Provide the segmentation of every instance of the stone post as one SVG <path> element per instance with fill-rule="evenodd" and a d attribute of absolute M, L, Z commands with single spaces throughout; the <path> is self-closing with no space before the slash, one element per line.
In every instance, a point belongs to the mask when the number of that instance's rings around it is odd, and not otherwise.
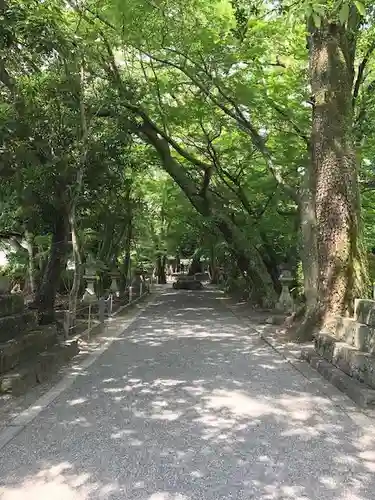
<path fill-rule="evenodd" d="M 64 313 L 63 321 L 64 337 L 67 339 L 70 335 L 70 328 L 71 318 L 71 314 L 69 310 L 65 310 Z"/>
<path fill-rule="evenodd" d="M 289 284 L 293 281 L 293 277 L 290 271 L 284 270 L 281 274 L 279 278 L 282 286 L 282 290 L 278 301 L 276 305 L 276 309 L 284 312 L 291 313 L 294 311 L 294 302 L 289 290 Z"/>
<path fill-rule="evenodd" d="M 132 286 L 129 286 L 129 303 L 133 302 L 132 301 L 133 290 Z"/>
<path fill-rule="evenodd" d="M 139 291 L 140 289 L 139 295 L 141 298 L 142 294 L 142 292 L 143 284 L 141 280 L 140 285 Z"/>
<path fill-rule="evenodd" d="M 105 313 L 106 303 L 104 298 L 100 298 L 98 303 L 99 315 L 99 321 L 100 323 L 104 323 L 105 317 Z"/>

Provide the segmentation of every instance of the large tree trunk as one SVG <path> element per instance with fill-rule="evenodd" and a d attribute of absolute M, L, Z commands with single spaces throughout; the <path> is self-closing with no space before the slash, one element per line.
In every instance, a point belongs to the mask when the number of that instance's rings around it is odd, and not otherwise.
<path fill-rule="evenodd" d="M 315 185 L 314 189 L 317 224 L 317 241 L 319 272 L 319 287 L 318 296 L 319 316 L 321 324 L 328 326 L 333 316 L 342 315 L 352 311 L 354 297 L 365 293 L 366 281 L 366 265 L 360 242 L 360 207 L 357 166 L 352 125 L 353 118 L 352 101 L 353 66 L 355 47 L 355 43 L 349 31 L 342 25 L 324 22 L 321 29 L 314 29 L 311 34 L 310 43 L 310 69 L 311 85 L 314 102 L 311 144 L 312 148 L 312 168 Z"/>
<path fill-rule="evenodd" d="M 231 252 L 236 260 L 237 266 L 248 283 L 250 290 L 250 298 L 255 302 L 265 307 L 273 307 L 277 299 L 272 279 L 258 250 L 250 243 L 242 232 L 235 224 L 225 217 L 218 219 L 218 215 L 216 215 L 218 228 L 223 235 L 229 246 Z"/>
<path fill-rule="evenodd" d="M 189 267 L 188 274 L 192 276 L 196 274 L 196 273 L 200 273 L 202 272 L 202 268 L 200 260 L 200 254 L 194 254 L 192 260 L 192 261 Z"/>
<path fill-rule="evenodd" d="M 280 259 L 277 254 L 272 243 L 268 239 L 266 234 L 262 231 L 260 231 L 260 236 L 262 241 L 261 254 L 262 259 L 272 280 L 274 288 L 279 295 L 281 292 L 281 285 L 279 279 L 279 269 Z"/>
<path fill-rule="evenodd" d="M 48 260 L 41 283 L 36 296 L 36 303 L 38 310 L 40 324 L 46 324 L 54 321 L 54 308 L 57 290 L 60 282 L 61 274 L 66 265 L 69 246 L 68 242 L 69 236 L 69 226 L 68 215 L 62 207 L 56 214 L 52 237 L 51 245 Z"/>
<path fill-rule="evenodd" d="M 165 269 L 166 261 L 166 257 L 162 255 L 160 253 L 157 255 L 156 262 L 156 273 L 158 284 L 166 284 L 166 274 Z"/>

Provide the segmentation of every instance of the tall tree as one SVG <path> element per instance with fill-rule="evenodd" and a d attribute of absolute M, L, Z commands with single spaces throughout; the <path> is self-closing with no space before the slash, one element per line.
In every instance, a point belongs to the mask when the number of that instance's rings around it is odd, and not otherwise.
<path fill-rule="evenodd" d="M 328 326 L 334 316 L 352 312 L 355 297 L 367 295 L 369 288 L 366 258 L 362 238 L 360 193 L 359 192 L 357 154 L 353 127 L 354 121 L 353 92 L 361 82 L 361 67 L 357 73 L 357 82 L 355 69 L 357 44 L 363 22 L 364 6 L 359 2 L 345 2 L 340 3 L 336 9 L 327 7 L 322 10 L 314 11 L 309 18 L 309 67 L 313 106 L 311 141 L 311 188 L 315 201 L 319 274 L 318 299 L 317 311 L 319 321 Z"/>

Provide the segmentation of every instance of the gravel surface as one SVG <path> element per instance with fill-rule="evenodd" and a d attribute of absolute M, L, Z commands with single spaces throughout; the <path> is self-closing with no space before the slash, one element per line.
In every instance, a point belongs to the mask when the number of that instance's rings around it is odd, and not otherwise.
<path fill-rule="evenodd" d="M 371 419 L 361 426 L 341 409 L 252 332 L 247 323 L 236 317 L 223 305 L 222 296 L 214 291 L 192 292 L 167 290 L 88 368 L 82 371 L 71 387 L 64 392 L 0 452 L 0 500 L 179 500 L 262 499 L 371 500 L 375 498 L 375 431 Z"/>

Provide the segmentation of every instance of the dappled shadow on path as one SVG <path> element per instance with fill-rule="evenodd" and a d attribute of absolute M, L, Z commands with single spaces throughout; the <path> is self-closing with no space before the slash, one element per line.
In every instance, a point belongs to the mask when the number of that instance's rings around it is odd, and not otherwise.
<path fill-rule="evenodd" d="M 78 378 L 72 389 L 66 392 L 6 449 L 6 457 L 1 458 L 2 500 L 39 499 L 67 500 L 110 499 L 146 500 L 293 499 L 336 499 L 371 500 L 375 495 L 375 433 L 373 427 L 360 428 L 325 396 L 317 393 L 313 386 L 220 304 L 212 290 L 198 293 L 174 292 L 164 293 L 134 324 L 132 329 L 114 342 L 107 352 Z"/>

